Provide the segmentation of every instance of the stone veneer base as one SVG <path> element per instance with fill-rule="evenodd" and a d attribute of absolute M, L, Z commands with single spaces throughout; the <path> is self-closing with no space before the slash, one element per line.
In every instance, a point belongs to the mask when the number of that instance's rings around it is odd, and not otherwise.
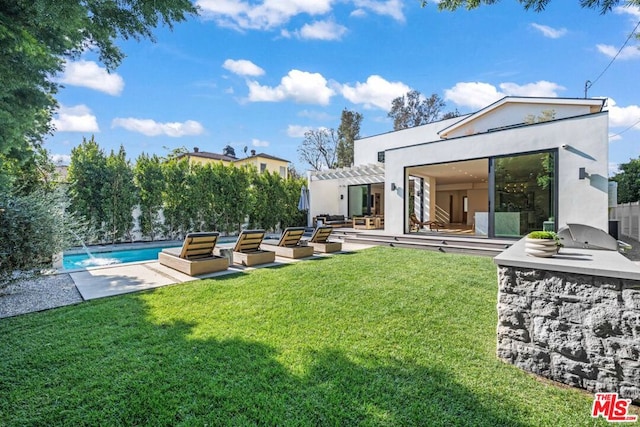
<path fill-rule="evenodd" d="M 498 269 L 498 309 L 497 354 L 499 358 L 530 372 L 592 392 L 618 392 L 621 397 L 640 402 L 640 268 L 616 252 L 563 248 L 556 257 L 533 261 L 524 254 L 524 243 L 519 242 L 495 258 Z"/>

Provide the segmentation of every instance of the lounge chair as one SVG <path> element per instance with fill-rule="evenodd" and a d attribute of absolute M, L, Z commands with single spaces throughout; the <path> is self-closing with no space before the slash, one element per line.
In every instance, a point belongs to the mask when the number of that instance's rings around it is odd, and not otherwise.
<path fill-rule="evenodd" d="M 429 227 L 430 230 L 436 229 L 438 232 L 440 228 L 444 228 L 444 224 L 436 221 L 421 221 L 417 218 L 416 214 L 412 212 L 409 216 L 412 230 L 415 226 L 416 231 L 423 227 Z"/>
<path fill-rule="evenodd" d="M 217 256 L 213 254 L 214 249 L 218 239 L 219 233 L 215 232 L 202 232 L 200 233 L 191 233 L 187 234 L 181 248 L 164 248 L 158 255 L 158 259 L 161 264 L 179 271 L 191 276 L 215 272 L 225 270 L 229 267 L 229 262 L 227 258 Z"/>
<path fill-rule="evenodd" d="M 314 252 L 314 248 L 310 246 L 301 246 L 301 238 L 305 231 L 305 227 L 290 227 L 285 229 L 276 245 L 265 243 L 262 244 L 261 248 L 274 252 L 278 256 L 295 259 L 313 256 Z"/>
<path fill-rule="evenodd" d="M 314 230 L 313 234 L 309 240 L 308 245 L 313 248 L 316 252 L 325 253 L 337 252 L 342 250 L 342 244 L 339 242 L 333 242 L 327 241 L 333 229 L 332 227 L 328 226 L 323 227 L 319 227 Z"/>
<path fill-rule="evenodd" d="M 260 249 L 260 246 L 265 236 L 265 230 L 243 230 L 238 237 L 238 238 L 233 249 L 233 263 L 250 266 L 274 262 L 275 260 L 275 252 Z"/>

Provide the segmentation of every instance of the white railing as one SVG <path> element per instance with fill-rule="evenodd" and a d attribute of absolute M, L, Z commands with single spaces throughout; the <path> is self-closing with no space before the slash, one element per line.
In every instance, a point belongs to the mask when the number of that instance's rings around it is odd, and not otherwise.
<path fill-rule="evenodd" d="M 632 203 L 620 204 L 614 207 L 609 207 L 609 220 L 616 220 L 620 221 L 620 234 L 623 236 L 629 237 L 635 240 L 640 240 L 640 202 L 634 202 Z"/>

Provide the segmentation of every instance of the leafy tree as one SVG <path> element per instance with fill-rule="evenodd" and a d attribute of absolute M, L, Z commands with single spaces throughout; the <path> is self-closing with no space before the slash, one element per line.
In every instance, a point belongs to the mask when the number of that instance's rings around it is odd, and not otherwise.
<path fill-rule="evenodd" d="M 217 171 L 213 171 L 212 164 L 195 164 L 191 165 L 188 177 L 189 184 L 186 190 L 192 208 L 190 220 L 194 231 L 209 231 L 215 229 L 216 219 L 216 194 Z"/>
<path fill-rule="evenodd" d="M 68 171 L 69 193 L 71 200 L 71 210 L 86 220 L 89 226 L 97 230 L 101 229 L 105 218 L 103 199 L 103 187 L 108 178 L 107 165 L 107 159 L 103 151 L 93 137 L 89 140 L 83 137 L 83 142 L 72 150 L 70 163 Z"/>
<path fill-rule="evenodd" d="M 424 98 L 419 91 L 413 90 L 404 95 L 396 98 L 392 101 L 392 107 L 387 116 L 393 119 L 394 126 L 394 130 L 399 130 L 414 127 L 433 122 L 441 118 L 441 111 L 445 104 L 443 100 L 436 94 L 432 94 L 429 98 Z M 447 117 L 455 117 L 458 112 L 451 112 L 446 114 Z"/>
<path fill-rule="evenodd" d="M 163 192 L 163 213 L 164 211 L 166 233 L 173 238 L 180 238 L 191 229 L 191 219 L 196 215 L 193 215 L 195 201 L 190 197 L 189 178 L 190 167 L 187 158 L 173 159 L 162 164 L 163 173 L 165 184 Z"/>
<path fill-rule="evenodd" d="M 300 196 L 302 186 L 307 184 L 305 178 L 291 178 L 284 181 L 284 196 L 283 205 L 281 209 L 282 214 L 280 222 L 282 228 L 293 226 L 307 226 L 306 212 L 298 211 L 298 203 Z"/>
<path fill-rule="evenodd" d="M 285 197 L 283 181 L 279 174 L 266 171 L 265 172 L 253 175 L 253 184 L 254 202 L 250 216 L 250 222 L 253 227 L 263 228 L 267 230 L 275 230 L 282 217 L 281 211 Z"/>
<path fill-rule="evenodd" d="M 38 148 L 27 155 L 19 158 L 0 155 L 0 192 L 8 192 L 26 195 L 38 189 L 52 190 L 55 185 L 52 179 L 55 168 L 49 157 L 48 152 L 42 148 Z"/>
<path fill-rule="evenodd" d="M 153 241 L 162 230 L 161 226 L 162 224 L 160 213 L 162 206 L 162 192 L 164 185 L 164 180 L 160 158 L 156 155 L 149 156 L 143 153 L 137 159 L 133 170 L 134 176 L 134 182 L 136 186 L 140 211 L 139 224 L 143 236 L 149 236 Z"/>
<path fill-rule="evenodd" d="M 75 216 L 67 212 L 68 199 L 61 188 L 50 191 L 40 188 L 26 194 L 16 194 L 0 193 L 0 287 L 4 283 L 11 280 L 13 271 L 18 269 L 25 270 L 52 266 L 52 256 L 62 251 L 72 245 L 78 245 L 77 235 L 81 234 L 82 225 Z"/>
<path fill-rule="evenodd" d="M 8 173 L 3 167 L 5 159 L 16 159 L 21 162 L 37 153 L 45 135 L 52 131 L 51 118 L 57 104 L 54 97 L 59 87 L 54 77 L 62 70 L 67 59 L 76 58 L 85 50 L 90 49 L 98 52 L 100 60 L 111 71 L 124 59 L 124 54 L 115 43 L 120 39 L 153 39 L 152 30 L 161 23 L 171 28 L 174 22 L 181 22 L 198 11 L 190 0 L 136 0 L 70 1 L 48 0 L 0 0 L 0 73 L 2 80 L 0 87 L 0 134 L 0 174 Z"/>
<path fill-rule="evenodd" d="M 221 163 L 212 165 L 216 179 L 210 191 L 215 192 L 216 207 L 215 212 L 215 219 L 216 229 L 225 232 L 232 232 L 239 231 L 247 216 L 250 212 L 254 200 L 254 195 L 251 190 L 251 183 L 258 174 L 255 167 L 243 167 L 239 168 L 232 165 L 227 166 Z"/>
<path fill-rule="evenodd" d="M 342 111 L 341 118 L 341 122 L 338 131 L 337 156 L 337 167 L 349 167 L 353 165 L 354 161 L 354 141 L 360 137 L 360 127 L 363 117 L 360 113 L 348 110 L 346 108 Z"/>
<path fill-rule="evenodd" d="M 106 172 L 107 177 L 102 189 L 103 210 L 105 214 L 105 235 L 107 239 L 113 243 L 120 240 L 125 237 L 131 240 L 132 218 L 132 212 L 136 202 L 136 191 L 132 168 L 126 157 L 125 149 L 122 145 L 117 154 L 112 151 L 106 160 Z"/>
<path fill-rule="evenodd" d="M 640 201 L 640 158 L 636 159 L 630 159 L 630 161 L 619 165 L 620 172 L 613 176 L 611 179 L 618 183 L 618 203 L 627 203 Z"/>
<path fill-rule="evenodd" d="M 640 0 L 580 0 L 580 5 L 586 8 L 599 9 L 602 14 L 609 12 L 619 4 L 630 6 L 635 5 L 640 7 Z M 440 0 L 438 6 L 439 10 L 449 10 L 453 11 L 463 6 L 470 10 L 478 7 L 483 4 L 487 5 L 491 5 L 499 2 L 499 0 Z M 532 9 L 537 12 L 543 11 L 550 0 L 517 0 L 523 5 L 526 10 Z M 426 0 L 422 0 L 422 6 L 426 5 L 429 2 Z"/>
<path fill-rule="evenodd" d="M 336 167 L 337 163 L 336 158 L 337 145 L 338 141 L 337 135 L 334 129 L 320 128 L 320 129 L 305 131 L 303 144 L 297 149 L 301 160 L 312 167 L 316 171 L 326 168 L 330 169 Z"/>

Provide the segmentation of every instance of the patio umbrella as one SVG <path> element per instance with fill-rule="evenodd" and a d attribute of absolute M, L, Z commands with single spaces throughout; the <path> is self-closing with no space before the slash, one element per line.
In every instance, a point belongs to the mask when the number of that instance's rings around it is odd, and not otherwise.
<path fill-rule="evenodd" d="M 301 188 L 301 192 L 298 204 L 298 210 L 303 211 L 308 211 L 310 207 L 309 198 L 309 191 L 304 184 Z"/>

